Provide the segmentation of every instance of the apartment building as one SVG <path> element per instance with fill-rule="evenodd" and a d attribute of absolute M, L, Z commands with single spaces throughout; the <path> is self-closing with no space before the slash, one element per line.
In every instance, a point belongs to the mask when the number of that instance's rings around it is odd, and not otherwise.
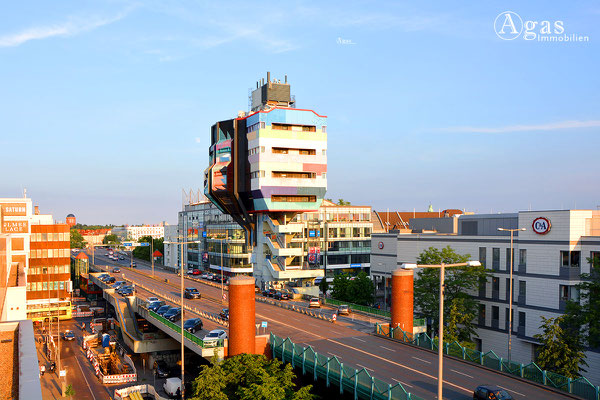
<path fill-rule="evenodd" d="M 116 235 L 123 241 L 127 240 L 134 241 L 138 241 L 141 237 L 146 236 L 150 236 L 155 239 L 164 238 L 164 224 L 159 224 L 157 225 L 145 225 L 133 226 L 127 225 L 123 226 L 115 227 L 111 229 L 111 233 Z"/>
<path fill-rule="evenodd" d="M 515 234 L 513 248 L 513 321 L 512 359 L 525 363 L 535 358 L 538 343 L 534 335 L 541 332 L 541 317 L 557 317 L 564 312 L 567 300 L 579 300 L 576 286 L 580 281 L 580 273 L 590 273 L 591 266 L 588 259 L 600 256 L 600 210 L 561 210 L 556 211 L 524 211 L 516 213 L 454 216 L 456 231 L 443 233 L 435 232 L 435 221 L 430 221 L 429 230 L 416 233 L 395 231 L 374 234 L 372 238 L 371 273 L 377 285 L 381 286 L 387 283 L 386 290 L 389 294 L 389 279 L 392 271 L 404 263 L 415 263 L 420 253 L 430 247 L 441 248 L 449 246 L 461 254 L 470 254 L 472 260 L 478 260 L 492 273 L 492 278 L 479 286 L 478 292 L 474 294 L 481 303 L 477 320 L 478 347 L 484 351 L 492 350 L 502 357 L 507 357 L 511 252 L 509 232 L 498 231 L 498 228 L 521 228 L 526 230 Z M 588 377 L 600 369 L 600 352 L 589 350 L 587 354 Z M 437 222 L 446 227 L 453 225 L 442 219 Z"/>

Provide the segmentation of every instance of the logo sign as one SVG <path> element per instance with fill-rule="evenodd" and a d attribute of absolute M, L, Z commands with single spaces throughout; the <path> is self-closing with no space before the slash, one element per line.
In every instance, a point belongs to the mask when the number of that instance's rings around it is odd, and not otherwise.
<path fill-rule="evenodd" d="M 383 242 L 379 242 L 378 245 L 378 247 L 380 250 L 384 248 L 384 244 Z"/>
<path fill-rule="evenodd" d="M 2 212 L 3 216 L 26 216 L 26 204 L 24 203 L 2 203 L 4 204 L 0 204 L 0 208 L 2 208 Z"/>
<path fill-rule="evenodd" d="M 532 228 L 535 233 L 542 235 L 546 234 L 550 231 L 551 227 L 551 225 L 550 220 L 544 217 L 539 217 L 535 219 L 534 220 L 532 224 Z"/>
<path fill-rule="evenodd" d="M 6 233 L 28 233 L 28 221 L 3 221 L 2 224 L 2 228 L 1 232 Z"/>
<path fill-rule="evenodd" d="M 513 40 L 520 36 L 522 32 L 523 28 L 523 21 L 519 15 L 511 11 L 504 11 L 497 16 L 494 22 L 494 27 L 496 34 L 500 39 L 507 40 Z"/>

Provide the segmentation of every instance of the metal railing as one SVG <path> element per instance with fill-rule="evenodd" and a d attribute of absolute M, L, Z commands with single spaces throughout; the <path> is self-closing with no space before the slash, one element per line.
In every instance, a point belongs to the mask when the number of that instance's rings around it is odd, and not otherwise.
<path fill-rule="evenodd" d="M 392 385 L 371 376 L 366 369 L 356 369 L 339 361 L 337 357 L 328 357 L 318 353 L 310 346 L 306 347 L 293 343 L 289 338 L 283 339 L 271 333 L 270 340 L 273 357 L 280 359 L 284 363 L 290 363 L 293 368 L 302 368 L 302 375 L 311 374 L 314 380 L 323 379 L 328 387 L 333 386 L 338 386 L 341 394 L 345 392 L 353 395 L 354 399 L 399 400 L 424 400 L 406 391 L 400 383 Z"/>
<path fill-rule="evenodd" d="M 462 346 L 457 342 L 449 343 L 443 342 L 445 354 L 478 364 L 507 374 L 532 381 L 539 384 L 564 391 L 589 400 L 600 400 L 600 387 L 594 385 L 584 377 L 573 379 L 548 371 L 543 370 L 533 362 L 526 364 L 519 363 L 505 359 L 496 355 L 492 350 L 485 353 Z M 388 325 L 376 324 L 376 334 L 396 339 L 410 344 L 419 347 L 437 351 L 438 347 L 438 338 L 431 338 L 427 333 L 409 334 L 398 327 L 390 329 Z"/>
<path fill-rule="evenodd" d="M 324 304 L 328 304 L 337 306 L 342 305 L 348 305 L 349 308 L 354 311 L 358 311 L 363 313 L 386 317 L 391 319 L 391 311 L 382 310 L 371 307 L 356 304 L 347 302 L 340 301 L 332 298 L 324 298 Z M 413 326 L 426 326 L 426 318 L 416 318 L 413 322 Z"/>

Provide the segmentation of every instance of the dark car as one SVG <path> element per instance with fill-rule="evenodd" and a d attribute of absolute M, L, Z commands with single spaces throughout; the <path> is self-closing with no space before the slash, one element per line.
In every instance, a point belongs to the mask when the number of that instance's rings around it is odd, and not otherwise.
<path fill-rule="evenodd" d="M 511 400 L 514 398 L 503 389 L 493 385 L 482 385 L 477 387 L 473 394 L 473 400 Z"/>
<path fill-rule="evenodd" d="M 134 288 L 127 288 L 121 292 L 121 295 L 127 297 L 132 296 L 136 293 L 135 292 Z"/>
<path fill-rule="evenodd" d="M 227 308 L 225 308 L 221 310 L 220 314 L 221 318 L 225 320 L 229 320 L 229 309 Z"/>
<path fill-rule="evenodd" d="M 154 363 L 153 369 L 154 369 L 156 377 L 161 378 L 168 378 L 171 372 L 170 369 L 166 363 L 162 360 L 156 360 Z"/>
<path fill-rule="evenodd" d="M 202 330 L 203 326 L 203 321 L 199 318 L 191 318 L 193 319 L 189 319 L 184 322 L 184 329 L 193 334 L 197 331 Z"/>
<path fill-rule="evenodd" d="M 114 267 L 112 271 L 114 273 L 120 273 L 120 268 L 118 267 Z"/>
<path fill-rule="evenodd" d="M 160 307 L 164 306 L 164 303 L 161 301 L 156 301 L 154 302 L 153 302 L 148 305 L 148 309 L 151 311 L 157 312 L 157 311 Z"/>
<path fill-rule="evenodd" d="M 199 292 L 196 288 L 186 288 L 184 293 L 184 297 L 190 299 L 197 299 L 201 298 L 201 294 Z"/>
<path fill-rule="evenodd" d="M 71 341 L 75 339 L 75 335 L 73 331 L 69 330 L 68 330 L 63 333 L 63 340 L 67 341 Z"/>
<path fill-rule="evenodd" d="M 275 293 L 276 295 L 276 290 L 274 289 L 269 289 L 267 293 L 267 296 L 270 297 L 274 297 Z"/>
<path fill-rule="evenodd" d="M 181 317 L 181 309 L 177 307 L 174 307 L 170 309 L 162 316 L 172 322 L 174 322 L 178 321 Z"/>
<path fill-rule="evenodd" d="M 104 281 L 108 284 L 111 284 L 115 282 L 116 280 L 116 278 L 111 276 L 112 277 L 110 277 Z"/>
<path fill-rule="evenodd" d="M 162 316 L 173 307 L 169 306 L 171 305 L 165 305 L 158 308 L 159 309 L 155 312 L 159 315 Z"/>
<path fill-rule="evenodd" d="M 273 296 L 274 299 L 279 300 L 289 300 L 289 296 L 286 292 L 280 291 L 276 291 L 274 295 Z"/>
<path fill-rule="evenodd" d="M 122 285 L 117 291 L 117 293 L 122 295 L 124 291 L 126 291 L 130 289 L 133 289 L 133 287 L 129 285 Z"/>

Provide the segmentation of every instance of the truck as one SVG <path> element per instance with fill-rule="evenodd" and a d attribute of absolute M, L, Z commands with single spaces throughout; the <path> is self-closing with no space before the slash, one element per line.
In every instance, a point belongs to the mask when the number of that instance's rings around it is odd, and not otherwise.
<path fill-rule="evenodd" d="M 176 377 L 170 377 L 172 378 L 167 378 L 163 386 L 163 388 L 166 394 L 171 397 L 176 397 L 181 395 L 181 379 Z"/>

